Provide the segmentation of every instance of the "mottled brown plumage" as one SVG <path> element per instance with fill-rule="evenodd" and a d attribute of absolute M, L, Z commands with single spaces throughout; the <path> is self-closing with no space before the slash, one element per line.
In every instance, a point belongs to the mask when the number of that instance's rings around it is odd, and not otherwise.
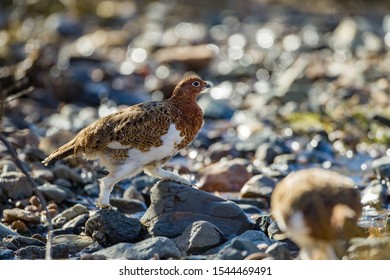
<path fill-rule="evenodd" d="M 181 149 L 187 146 L 194 138 L 203 124 L 203 112 L 196 102 L 196 97 L 205 88 L 211 86 L 196 76 L 190 76 L 182 80 L 175 88 L 170 98 L 166 100 L 143 103 L 128 107 L 122 110 L 96 121 L 79 132 L 74 139 L 51 153 L 42 163 L 47 164 L 70 155 L 83 154 L 90 158 L 98 158 L 107 169 L 111 173 L 100 181 L 101 194 L 99 204 L 104 207 L 108 205 L 108 195 L 115 183 L 127 177 L 131 177 L 143 170 L 150 175 L 164 179 L 170 179 L 190 184 L 176 174 L 161 169 L 159 168 Z"/>
<path fill-rule="evenodd" d="M 289 234 L 289 237 L 300 246 L 302 258 L 315 259 L 332 259 L 337 258 L 337 252 L 339 248 L 340 241 L 345 241 L 351 239 L 356 232 L 357 221 L 362 212 L 362 206 L 360 200 L 360 193 L 354 186 L 353 181 L 347 177 L 332 171 L 316 168 L 293 172 L 285 178 L 276 186 L 271 198 L 271 211 L 281 229 Z"/>

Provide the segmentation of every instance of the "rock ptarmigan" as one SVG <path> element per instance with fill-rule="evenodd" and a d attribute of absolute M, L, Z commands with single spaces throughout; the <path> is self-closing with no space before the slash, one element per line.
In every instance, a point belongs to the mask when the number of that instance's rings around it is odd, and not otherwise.
<path fill-rule="evenodd" d="M 341 250 L 344 242 L 349 240 L 358 232 L 357 227 L 357 221 L 362 212 L 360 193 L 354 186 L 353 180 L 348 177 L 333 171 L 317 168 L 313 168 L 298 171 L 290 174 L 277 184 L 271 197 L 271 210 L 272 214 L 275 218 L 280 229 L 288 234 L 289 237 L 300 247 L 301 251 L 300 255 L 302 259 L 339 259 L 337 252 Z"/>
<path fill-rule="evenodd" d="M 156 178 L 174 181 L 191 186 L 189 182 L 175 173 L 164 170 L 162 166 L 173 156 L 189 144 L 195 137 L 203 124 L 203 113 L 196 101 L 197 96 L 206 88 L 210 88 L 210 84 L 195 76 L 189 76 L 180 81 L 175 88 L 170 98 L 165 100 L 142 103 L 128 107 L 94 122 L 82 130 L 70 141 L 54 151 L 43 161 L 45 165 L 71 155 L 83 154 L 89 159 L 97 158 L 104 167 L 109 171 L 108 175 L 99 180 L 100 192 L 98 204 L 101 208 L 110 207 L 109 199 L 110 194 L 115 184 L 123 179 L 132 177 L 143 171 L 147 174 Z"/>

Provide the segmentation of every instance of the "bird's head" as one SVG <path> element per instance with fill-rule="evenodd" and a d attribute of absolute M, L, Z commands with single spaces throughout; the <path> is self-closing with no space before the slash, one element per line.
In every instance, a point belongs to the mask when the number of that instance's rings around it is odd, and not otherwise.
<path fill-rule="evenodd" d="M 179 82 L 175 88 L 172 94 L 172 98 L 178 98 L 193 99 L 201 93 L 204 89 L 212 87 L 211 86 L 211 85 L 197 76 L 188 76 Z"/>

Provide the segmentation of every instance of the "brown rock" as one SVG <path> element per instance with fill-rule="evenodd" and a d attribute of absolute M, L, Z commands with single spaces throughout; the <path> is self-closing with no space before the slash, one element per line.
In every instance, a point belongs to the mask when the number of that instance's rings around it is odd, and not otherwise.
<path fill-rule="evenodd" d="M 40 218 L 36 215 L 33 213 L 29 211 L 17 208 L 12 208 L 14 209 L 5 209 L 3 212 L 3 217 L 4 221 L 8 223 L 12 223 L 13 221 L 20 220 L 25 222 L 32 223 L 36 224 L 40 222 Z"/>
<path fill-rule="evenodd" d="M 252 176 L 247 170 L 246 166 L 249 164 L 246 160 L 238 159 L 229 161 L 225 162 L 218 162 L 199 170 L 201 185 L 200 189 L 205 191 L 212 192 L 216 191 L 221 192 L 239 192 L 243 186 Z"/>
<path fill-rule="evenodd" d="M 27 231 L 28 227 L 27 226 L 24 222 L 20 220 L 15 220 L 17 221 L 12 222 L 12 226 L 16 231 L 20 233 L 23 232 Z"/>
<path fill-rule="evenodd" d="M 41 208 L 41 204 L 38 197 L 34 195 L 34 196 L 31 197 L 29 201 L 30 204 L 39 208 L 40 206 Z"/>

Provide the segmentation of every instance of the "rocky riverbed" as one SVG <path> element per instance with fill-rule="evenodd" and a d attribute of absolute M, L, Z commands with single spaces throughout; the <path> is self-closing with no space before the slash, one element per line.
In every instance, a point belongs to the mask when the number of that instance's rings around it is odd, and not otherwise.
<path fill-rule="evenodd" d="M 300 249 L 288 239 L 277 240 L 276 235 L 280 232 L 270 213 L 270 198 L 276 184 L 292 171 L 312 167 L 321 167 L 337 171 L 354 179 L 361 192 L 364 211 L 359 223 L 361 234 L 351 241 L 343 255 L 343 259 L 389 259 L 390 233 L 389 197 L 390 157 L 389 69 L 390 17 L 385 10 L 349 14 L 344 11 L 323 13 L 260 1 L 199 1 L 195 9 L 191 1 L 81 1 L 65 7 L 47 0 L 41 0 L 15 7 L 5 1 L 0 4 L 0 90 L 10 100 L 2 121 L 2 134 L 17 152 L 18 157 L 34 179 L 47 202 L 46 211 L 29 181 L 14 162 L 6 146 L 0 144 L 0 259 L 44 259 L 49 226 L 47 212 L 53 217 L 52 258 L 60 259 L 295 259 Z M 95 205 L 99 190 L 97 180 L 107 172 L 95 162 L 79 157 L 66 159 L 47 167 L 40 163 L 51 151 L 67 141 L 88 124 L 127 105 L 169 97 L 175 84 L 191 70 L 215 85 L 198 99 L 205 115 L 205 124 L 192 144 L 169 162 L 165 168 L 176 171 L 195 184 L 193 189 L 168 181 L 157 181 L 143 174 L 116 184 L 111 199 L 112 209 L 98 210 Z M 29 92 L 19 98 L 13 95 L 24 90 Z"/>

